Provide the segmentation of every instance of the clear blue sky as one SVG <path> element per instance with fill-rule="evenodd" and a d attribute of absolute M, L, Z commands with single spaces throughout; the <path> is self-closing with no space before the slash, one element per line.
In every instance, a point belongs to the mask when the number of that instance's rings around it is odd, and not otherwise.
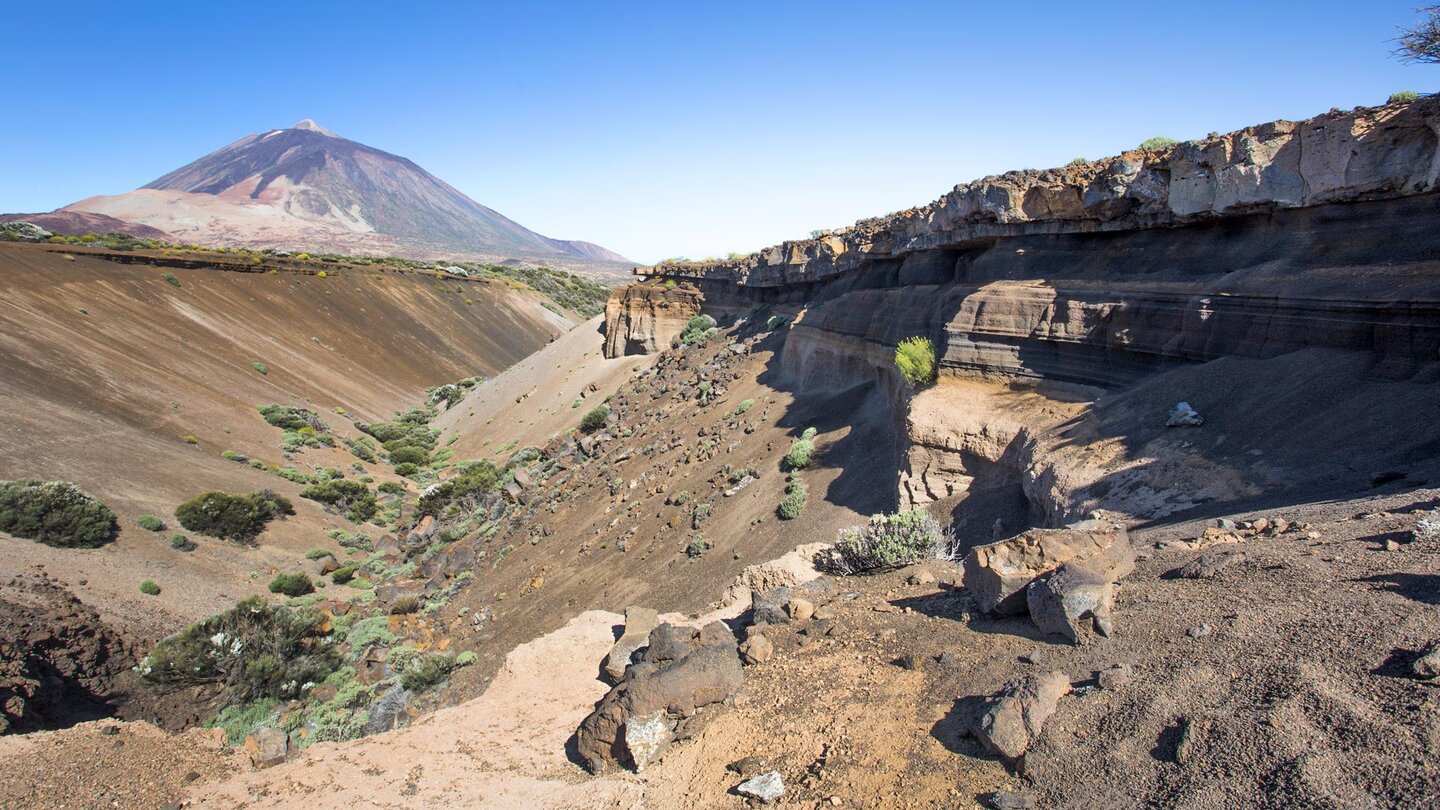
<path fill-rule="evenodd" d="M 7 87 L 0 128 L 0 211 L 45 211 L 88 196 L 125 192 L 248 133 L 286 126 L 308 116 L 343 136 L 411 158 L 473 198 L 548 236 L 591 240 L 641 261 L 748 250 L 931 200 L 957 183 L 1009 169 L 1060 165 L 1072 157 L 1111 155 L 1155 134 L 1187 139 L 1256 123 L 1379 102 L 1399 89 L 1436 90 L 1440 67 L 1402 65 L 1390 57 L 1397 25 L 1415 22 L 1417 0 L 1168 3 L 1158 2 L 597 3 L 189 2 L 13 4 L 5 10 L 7 34 L 0 65 Z"/>

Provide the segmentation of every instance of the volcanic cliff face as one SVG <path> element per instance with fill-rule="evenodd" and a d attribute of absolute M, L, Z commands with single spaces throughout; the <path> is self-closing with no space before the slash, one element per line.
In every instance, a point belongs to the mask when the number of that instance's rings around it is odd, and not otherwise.
<path fill-rule="evenodd" d="M 691 281 L 705 293 L 705 309 L 718 315 L 767 306 L 795 316 L 779 369 L 800 392 L 870 385 L 887 392 L 894 409 L 897 502 L 986 501 L 994 508 L 955 512 L 979 533 L 993 514 L 1008 522 L 1057 523 L 1098 507 L 1147 518 L 1304 487 L 1351 485 L 1387 468 L 1414 469 L 1433 430 L 1396 404 L 1409 402 L 1427 415 L 1440 352 L 1439 99 L 1274 123 L 1154 151 L 1139 151 L 1064 169 L 1016 172 L 963 185 L 930 205 L 761 251 L 738 262 L 636 268 L 642 276 Z M 892 369 L 895 344 L 916 334 L 935 341 L 941 379 L 935 387 L 911 392 Z M 1329 418 L 1338 435 L 1368 435 L 1366 445 L 1316 447 L 1308 465 L 1285 450 Z M 1211 420 L 1204 431 L 1165 430 L 1165 411 L 1187 399 Z M 609 334 L 623 333 L 645 285 L 618 292 L 609 309 Z M 1346 430 L 1344 419 L 1364 419 L 1365 430 Z M 1320 461 L 1336 462 L 1319 482 Z"/>
<path fill-rule="evenodd" d="M 653 354 L 670 347 L 671 341 L 680 335 L 687 321 L 700 313 L 702 296 L 693 286 L 679 287 L 675 285 L 644 284 L 631 286 L 623 295 L 612 296 L 607 302 L 606 315 L 605 356 L 611 358 L 624 356 Z"/>

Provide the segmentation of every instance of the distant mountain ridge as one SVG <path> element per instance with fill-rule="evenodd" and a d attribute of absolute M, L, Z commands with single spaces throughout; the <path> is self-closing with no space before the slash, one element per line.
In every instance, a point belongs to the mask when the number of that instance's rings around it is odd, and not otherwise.
<path fill-rule="evenodd" d="M 408 159 L 337 136 L 308 118 L 291 127 L 249 135 L 126 194 L 88 198 L 60 210 L 97 213 L 156 228 L 191 242 L 244 247 L 276 247 L 358 253 L 390 253 L 426 258 L 446 256 L 574 263 L 627 264 L 627 258 L 592 243 L 551 238 L 532 231 L 465 195 Z"/>

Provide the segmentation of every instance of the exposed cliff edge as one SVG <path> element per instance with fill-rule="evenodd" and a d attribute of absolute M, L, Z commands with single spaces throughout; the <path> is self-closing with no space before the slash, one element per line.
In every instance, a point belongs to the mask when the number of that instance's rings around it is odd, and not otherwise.
<path fill-rule="evenodd" d="M 609 358 L 638 354 L 652 354 L 670 347 L 671 340 L 678 336 L 689 319 L 700 313 L 702 296 L 692 285 L 681 286 L 668 284 L 641 284 L 627 287 L 624 295 L 614 295 L 607 301 L 605 316 L 606 327 L 604 353 Z"/>
<path fill-rule="evenodd" d="M 740 261 L 636 268 L 643 277 L 693 282 L 705 294 L 704 310 L 718 315 L 769 306 L 795 316 L 779 369 L 799 391 L 874 384 L 894 406 L 897 502 L 969 501 L 972 508 L 955 512 L 980 537 L 992 521 L 1055 524 L 1093 508 L 1113 509 L 1143 519 L 1300 488 L 1352 486 L 1385 468 L 1421 467 L 1434 429 L 1413 420 L 1429 413 L 1440 350 L 1440 99 L 1331 113 L 1303 122 L 1277 122 L 1154 151 L 1136 151 L 1064 169 L 1016 172 L 965 184 L 930 205 L 760 251 Z M 911 335 L 929 336 L 938 349 L 941 380 L 922 392 L 908 392 L 892 370 L 893 346 Z M 1302 424 L 1325 421 L 1365 423 L 1369 439 L 1315 449 L 1314 465 L 1286 455 L 1309 440 Z M 1209 427 L 1187 433 L 1163 429 L 1164 410 L 1182 398 L 1215 415 Z M 632 331 L 624 313 L 642 308 L 653 282 L 617 292 L 608 311 L 609 335 Z M 1321 456 L 1336 463 L 1320 482 Z M 1338 401 L 1314 409 L 1327 392 Z"/>
<path fill-rule="evenodd" d="M 864 220 L 811 239 L 784 242 L 737 261 L 636 268 L 638 274 L 722 279 L 753 288 L 818 282 L 880 259 L 1022 235 L 1091 233 L 1168 227 L 1282 209 L 1407 196 L 1435 191 L 1440 180 L 1440 98 L 1431 97 L 1411 103 L 1330 113 L 1301 122 L 1279 121 L 1151 151 L 1132 151 L 1080 165 L 1056 169 L 1015 171 L 961 185 L 934 202 L 886 217 Z"/>

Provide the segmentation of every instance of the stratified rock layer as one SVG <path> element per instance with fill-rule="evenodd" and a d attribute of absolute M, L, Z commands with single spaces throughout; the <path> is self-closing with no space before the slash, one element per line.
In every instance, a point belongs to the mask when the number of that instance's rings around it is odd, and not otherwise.
<path fill-rule="evenodd" d="M 1323 386 L 1353 409 L 1378 396 L 1383 406 L 1355 412 L 1378 437 L 1397 421 L 1382 403 L 1419 400 L 1440 359 L 1440 98 L 1323 115 L 1304 122 L 1276 122 L 1152 151 L 1135 151 L 1063 169 L 1015 172 L 968 183 L 926 206 L 760 251 L 740 261 L 636 268 L 638 275 L 698 285 L 706 312 L 724 316 L 768 306 L 789 319 L 777 371 L 797 391 L 814 392 L 872 385 L 893 407 L 897 507 L 982 496 L 1010 500 L 988 513 L 957 513 L 964 544 L 982 543 L 1033 525 L 1062 525 L 1098 508 L 1147 519 L 1290 487 L 1336 486 L 1340 479 L 1316 480 L 1328 462 L 1255 464 L 1255 459 L 1282 457 L 1302 436 L 1278 411 L 1295 411 L 1290 393 Z M 938 385 L 916 392 L 899 379 L 893 360 L 896 344 L 912 336 L 930 337 L 937 349 Z M 1414 465 L 1418 447 L 1433 439 L 1424 427 L 1364 449 L 1375 469 Z M 1168 410 L 1183 399 L 1204 414 L 1204 425 L 1162 438 Z M 1219 440 L 1253 424 L 1257 410 L 1272 421 L 1247 449 Z M 610 306 L 639 306 L 643 293 L 622 291 Z M 1367 381 L 1406 387 L 1381 394 Z"/>
<path fill-rule="evenodd" d="M 701 295 L 693 289 L 674 287 L 668 290 L 665 285 L 638 284 L 628 286 L 613 294 L 607 303 L 605 317 L 605 356 L 611 358 L 632 355 L 652 354 L 668 348 L 672 339 L 678 337 L 689 319 L 700 313 Z"/>

